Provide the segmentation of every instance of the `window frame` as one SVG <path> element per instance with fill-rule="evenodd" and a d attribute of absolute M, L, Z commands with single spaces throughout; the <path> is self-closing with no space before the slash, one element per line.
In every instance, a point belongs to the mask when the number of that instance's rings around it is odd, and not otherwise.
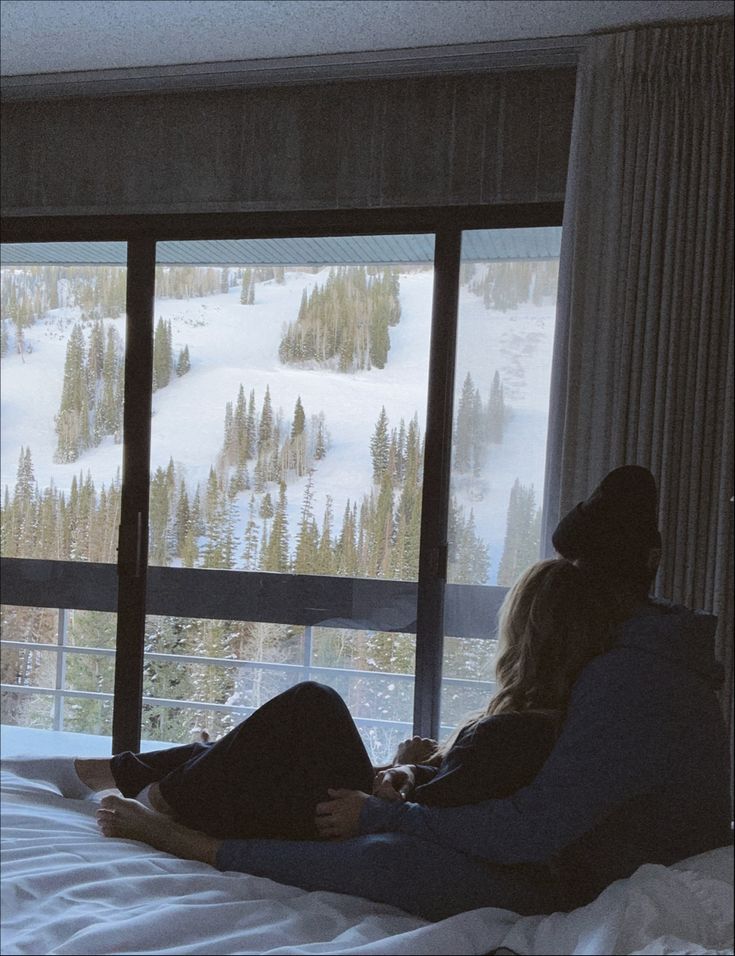
<path fill-rule="evenodd" d="M 117 565 L 2 558 L 3 604 L 112 611 L 118 613 L 113 716 L 112 753 L 140 748 L 143 691 L 144 618 L 167 604 L 165 594 L 181 595 L 194 592 L 200 574 L 211 592 L 212 574 L 225 575 L 217 612 L 200 615 L 228 619 L 253 619 L 241 597 L 280 577 L 259 572 L 148 567 L 148 512 L 149 504 L 153 321 L 157 241 L 433 233 L 435 238 L 434 271 L 422 507 L 417 604 L 413 731 L 423 736 L 438 737 L 445 610 L 457 606 L 456 585 L 446 585 L 447 521 L 449 500 L 458 297 L 462 234 L 465 230 L 561 226 L 564 206 L 561 202 L 506 205 L 226 214 L 196 214 L 93 217 L 7 217 L 1 220 L 3 243 L 122 241 L 127 242 L 127 313 L 121 521 Z M 339 604 L 339 587 L 358 579 L 287 575 L 291 588 L 306 601 L 311 588 L 326 585 Z M 499 605 L 506 588 L 483 586 L 483 598 L 489 601 L 488 611 Z M 360 582 L 380 594 L 405 582 Z M 298 599 L 291 608 L 279 609 L 280 618 L 297 613 Z"/>

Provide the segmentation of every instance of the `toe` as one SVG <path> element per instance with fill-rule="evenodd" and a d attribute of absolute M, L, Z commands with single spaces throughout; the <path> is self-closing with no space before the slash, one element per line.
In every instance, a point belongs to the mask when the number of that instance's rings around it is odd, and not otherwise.
<path fill-rule="evenodd" d="M 100 803 L 100 807 L 104 809 L 113 810 L 118 809 L 122 802 L 123 799 L 113 794 L 108 794 L 101 799 Z"/>

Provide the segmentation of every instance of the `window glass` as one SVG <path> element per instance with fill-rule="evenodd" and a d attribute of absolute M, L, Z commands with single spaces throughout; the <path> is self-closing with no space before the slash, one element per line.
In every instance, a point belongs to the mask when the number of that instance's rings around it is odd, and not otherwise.
<path fill-rule="evenodd" d="M 468 710 L 485 707 L 494 690 L 493 676 L 496 651 L 496 613 L 505 591 L 539 555 L 550 380 L 561 230 L 554 228 L 464 231 L 463 235 L 458 319 L 449 522 L 448 584 L 443 673 L 442 720 L 445 731 L 456 724 Z M 475 684 L 462 687 L 456 682 L 466 676 Z"/>
<path fill-rule="evenodd" d="M 149 558 L 151 565 L 288 576 L 307 575 L 413 582 L 417 581 L 433 274 L 433 236 L 370 236 L 338 238 L 159 243 L 156 280 Z M 295 609 L 287 621 L 277 600 L 263 601 L 262 620 L 227 625 L 194 618 L 181 628 L 171 620 L 149 625 L 147 648 L 153 655 L 174 643 L 180 653 L 230 660 L 289 664 L 293 671 L 259 668 L 258 701 L 262 703 L 325 658 L 318 679 L 341 687 L 343 672 L 399 673 L 401 678 L 365 677 L 348 684 L 355 716 L 373 713 L 403 729 L 412 709 L 415 638 L 394 633 L 389 599 L 377 592 L 370 608 L 361 607 L 357 591 L 340 614 L 332 607 L 335 587 L 324 591 L 324 619 L 313 638 L 303 639 L 305 615 Z M 200 673 L 186 694 L 225 705 L 241 692 L 254 668 L 245 664 Z M 415 588 L 399 625 L 416 619 Z M 204 718 L 191 709 L 186 726 L 195 731 Z M 144 719 L 144 736 L 163 733 L 162 727 Z M 192 589 L 209 587 L 204 573 Z M 384 624 L 374 612 L 385 604 Z M 386 689 L 393 682 L 402 694 Z"/>
<path fill-rule="evenodd" d="M 90 261 L 90 243 L 42 243 L 29 246 L 5 246 L 0 274 L 1 326 L 0 365 L 2 508 L 0 550 L 4 558 L 115 563 L 120 510 L 126 290 L 125 243 L 93 243 L 96 264 Z M 110 736 L 110 725 L 115 615 L 6 605 L 2 610 L 2 724 L 10 726 Z M 92 648 L 105 648 L 104 653 L 71 654 L 60 648 L 83 640 Z M 80 691 L 77 696 L 64 694 L 68 690 Z"/>

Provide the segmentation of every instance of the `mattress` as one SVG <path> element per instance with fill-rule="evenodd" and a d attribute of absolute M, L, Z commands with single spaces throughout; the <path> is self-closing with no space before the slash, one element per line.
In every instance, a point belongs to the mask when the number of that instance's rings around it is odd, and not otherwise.
<path fill-rule="evenodd" d="M 433 924 L 386 905 L 336 893 L 310 892 L 246 874 L 218 871 L 202 863 L 184 861 L 134 841 L 107 839 L 100 835 L 94 822 L 98 796 L 87 800 L 65 799 L 52 781 L 26 780 L 5 769 L 2 773 L 2 954 L 15 954 L 269 954 L 411 954 L 486 954 L 501 946 L 521 954 L 706 954 L 733 953 L 733 847 L 724 847 L 669 867 L 645 865 L 629 878 L 612 884 L 592 903 L 571 913 L 526 918 L 498 908 L 477 909 Z"/>

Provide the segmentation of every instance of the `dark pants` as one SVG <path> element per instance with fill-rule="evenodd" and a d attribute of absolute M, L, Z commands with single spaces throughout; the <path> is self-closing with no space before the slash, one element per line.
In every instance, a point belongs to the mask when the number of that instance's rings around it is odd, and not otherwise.
<path fill-rule="evenodd" d="M 214 744 L 192 744 L 146 753 L 124 752 L 112 757 L 112 772 L 119 790 L 126 796 L 135 796 L 148 784 L 158 781 L 161 793 L 178 820 L 192 828 L 220 838 L 273 838 L 293 840 L 312 840 L 318 838 L 314 824 L 315 804 L 327 798 L 327 788 L 345 788 L 372 792 L 373 767 L 349 711 L 339 694 L 330 688 L 310 681 L 297 685 L 268 702 Z"/>

